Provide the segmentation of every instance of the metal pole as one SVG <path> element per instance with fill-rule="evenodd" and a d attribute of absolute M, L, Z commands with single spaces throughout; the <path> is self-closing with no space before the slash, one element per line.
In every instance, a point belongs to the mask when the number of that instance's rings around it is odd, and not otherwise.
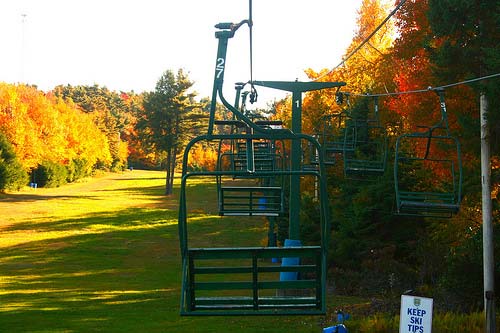
<path fill-rule="evenodd" d="M 491 174 L 490 147 L 489 143 L 490 137 L 488 123 L 488 101 L 485 93 L 481 91 L 480 98 L 481 137 L 481 171 L 482 193 L 482 209 L 483 231 L 483 275 L 485 311 L 485 333 L 495 333 L 495 315 L 494 292 L 494 257 L 492 212 L 491 189 Z"/>
<path fill-rule="evenodd" d="M 22 15 L 21 13 L 22 21 L 22 27 L 21 54 L 21 58 L 20 63 L 21 61 L 20 68 L 20 83 L 25 83 L 25 63 L 26 43 L 26 27 L 25 29 L 27 14 L 23 13 Z"/>
<path fill-rule="evenodd" d="M 299 220 L 300 210 L 300 176 L 296 175 L 291 175 L 290 178 L 289 220 L 289 238 L 293 240 L 300 240 L 300 224 Z M 302 116 L 301 112 L 302 102 L 302 95 L 301 91 L 293 91 L 292 96 L 292 131 L 297 134 L 302 133 Z M 291 155 L 291 169 L 294 171 L 300 170 L 302 150 L 301 147 L 301 142 L 297 140 L 292 140 Z"/>

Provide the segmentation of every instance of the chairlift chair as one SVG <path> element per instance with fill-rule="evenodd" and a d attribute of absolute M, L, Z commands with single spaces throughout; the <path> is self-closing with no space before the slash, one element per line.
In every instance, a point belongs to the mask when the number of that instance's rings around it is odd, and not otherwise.
<path fill-rule="evenodd" d="M 355 137 L 356 133 L 352 128 L 348 130 L 348 125 L 351 121 L 350 104 L 350 97 L 349 93 L 345 93 L 338 91 L 336 94 L 336 102 L 340 105 L 344 102 L 344 97 L 346 95 L 347 109 L 331 114 L 324 115 L 321 119 L 321 126 L 319 132 L 314 135 L 318 140 L 325 156 L 325 161 L 326 165 L 334 165 L 338 156 L 346 152 L 352 151 L 354 148 Z M 310 151 L 311 159 L 314 163 L 316 160 L 315 151 Z"/>
<path fill-rule="evenodd" d="M 309 142 L 320 150 L 319 144 L 313 137 L 285 129 L 264 128 L 254 122 L 225 100 L 222 90 L 228 41 L 243 24 L 251 25 L 251 19 L 236 24 L 222 23 L 217 25 L 216 37 L 219 41 L 209 122 L 207 134 L 192 139 L 186 146 L 183 157 L 178 220 L 180 245 L 182 260 L 182 283 L 180 309 L 181 315 L 198 316 L 255 315 L 317 315 L 326 313 L 326 264 L 328 247 L 330 224 L 323 154 L 319 155 L 318 170 L 304 170 L 298 167 L 267 170 L 258 166 L 259 149 L 266 150 L 270 147 L 260 143 L 287 141 L 292 147 L 301 141 Z M 289 176 L 290 179 L 310 176 L 318 179 L 320 197 L 318 203 L 320 211 L 321 240 L 320 244 L 309 246 L 296 245 L 287 247 L 198 247 L 190 242 L 188 235 L 188 221 L 187 200 L 188 182 L 191 178 L 208 176 L 217 178 L 230 177 L 242 182 L 264 178 Z M 234 153 L 244 155 L 247 161 L 241 163 L 238 170 L 234 167 L 226 169 L 220 168 L 213 171 L 195 171 L 187 169 L 189 153 L 197 144 L 208 141 L 217 144 L 227 140 L 235 142 Z M 227 200 L 223 206 L 224 216 L 243 212 L 250 216 L 282 210 L 271 206 L 262 207 L 263 201 L 254 200 L 254 196 L 263 195 L 267 200 L 278 193 L 271 189 L 265 190 L 252 188 L 246 192 L 246 202 L 243 208 L 226 208 Z M 214 134 L 216 102 L 216 98 L 235 115 L 235 120 L 243 122 L 249 130 L 245 133 Z M 323 87 L 344 85 L 344 83 L 313 83 L 286 82 L 281 84 L 294 89 L 319 89 Z M 272 262 L 271 258 L 299 258 L 298 263 L 293 265 L 280 265 Z M 301 279 L 281 279 L 282 273 L 300 273 Z M 292 225 L 298 229 L 298 223 L 291 212 L 298 207 L 294 207 L 290 209 L 290 230 Z M 226 201 L 229 197 L 230 189 L 226 188 L 221 195 Z"/>
<path fill-rule="evenodd" d="M 374 116 L 371 118 L 360 119 L 352 118 L 346 128 L 346 132 L 343 152 L 344 168 L 345 176 L 349 178 L 366 179 L 372 176 L 380 176 L 385 172 L 387 160 L 387 134 L 385 129 L 380 123 L 378 112 L 378 97 L 374 96 Z M 347 133 L 350 133 L 348 137 Z"/>
<path fill-rule="evenodd" d="M 396 214 L 402 215 L 432 217 L 450 217 L 459 211 L 461 199 L 462 177 L 462 167 L 460 143 L 457 138 L 450 135 L 447 118 L 447 112 L 444 97 L 444 90 L 440 89 L 436 91 L 440 98 L 441 118 L 440 122 L 433 126 L 417 126 L 427 130 L 420 132 L 410 133 L 399 136 L 396 141 L 395 152 L 394 173 L 396 204 Z"/>

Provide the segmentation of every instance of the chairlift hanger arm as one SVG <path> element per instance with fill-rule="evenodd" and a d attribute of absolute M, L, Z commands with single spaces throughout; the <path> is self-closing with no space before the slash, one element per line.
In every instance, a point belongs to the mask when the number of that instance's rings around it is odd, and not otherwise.
<path fill-rule="evenodd" d="M 254 81 L 253 84 L 260 86 L 291 92 L 304 92 L 324 89 L 329 88 L 339 88 L 347 84 L 344 82 L 315 82 L 311 81 L 307 82 L 297 81 Z"/>
<path fill-rule="evenodd" d="M 240 120 L 247 124 L 248 127 L 257 132 L 267 132 L 271 131 L 276 132 L 285 132 L 290 135 L 292 131 L 285 129 L 265 129 L 253 123 L 251 119 L 250 119 L 234 106 L 232 105 L 224 98 L 222 89 L 224 77 L 228 40 L 234 36 L 234 32 L 245 23 L 250 24 L 248 20 L 244 20 L 236 25 L 229 23 L 221 23 L 215 26 L 220 29 L 225 29 L 216 33 L 216 37 L 218 38 L 219 42 L 214 79 L 214 85 L 210 110 L 210 114 L 208 131 L 209 135 L 213 134 L 217 97 L 219 98 L 224 106 L 232 112 L 236 119 Z M 245 84 L 238 84 L 238 88 L 242 89 Z"/>
<path fill-rule="evenodd" d="M 440 102 L 441 120 L 438 125 L 435 126 L 435 128 L 443 128 L 446 130 L 446 134 L 450 136 L 449 126 L 448 122 L 446 104 L 444 95 L 445 89 L 443 88 L 437 88 L 433 90 L 438 94 Z"/>
<path fill-rule="evenodd" d="M 217 106 L 217 98 L 222 92 L 228 44 L 228 40 L 233 37 L 236 31 L 244 24 L 249 22 L 249 20 L 244 20 L 237 24 L 229 23 L 220 23 L 214 26 L 220 31 L 216 31 L 215 36 L 218 40 L 218 46 L 214 78 L 214 82 L 210 107 L 210 114 L 208 128 L 208 135 L 213 134 L 214 123 Z M 240 119 L 241 112 L 234 113 L 235 107 L 231 107 L 230 110 L 233 111 L 235 117 Z M 237 87 L 242 89 L 244 85 L 240 85 Z"/>
<path fill-rule="evenodd" d="M 249 118 L 231 105 L 224 97 L 221 89 L 218 90 L 218 95 L 223 105 L 228 109 L 235 114 L 237 118 L 247 124 L 247 126 L 256 132 L 263 133 L 290 134 L 294 134 L 288 129 L 266 129 L 256 124 Z"/>
<path fill-rule="evenodd" d="M 432 138 L 435 137 L 434 131 L 438 129 L 444 129 L 446 133 L 446 136 L 450 136 L 450 132 L 448 123 L 446 106 L 444 94 L 444 88 L 436 88 L 432 90 L 435 91 L 439 98 L 440 106 L 441 118 L 437 124 L 431 126 L 425 125 L 417 125 L 417 128 L 423 128 L 428 129 L 424 132 L 420 133 L 414 133 L 414 135 L 418 135 L 427 138 L 425 157 L 426 159 L 430 151 L 430 147 Z"/>
<path fill-rule="evenodd" d="M 216 31 L 216 37 L 218 37 L 217 35 L 222 33 L 226 34 L 229 33 L 230 37 L 229 38 L 233 37 L 235 33 L 239 28 L 245 24 L 248 24 L 250 28 L 252 25 L 249 19 L 245 19 L 238 23 L 225 22 L 216 24 L 215 27 L 221 31 Z"/>

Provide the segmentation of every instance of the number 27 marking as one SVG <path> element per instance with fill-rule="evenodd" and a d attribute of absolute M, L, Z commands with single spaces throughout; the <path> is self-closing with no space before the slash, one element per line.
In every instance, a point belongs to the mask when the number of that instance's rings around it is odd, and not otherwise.
<path fill-rule="evenodd" d="M 218 58 L 216 63 L 217 79 L 219 79 L 222 74 L 224 70 L 224 66 L 225 60 L 224 58 Z"/>

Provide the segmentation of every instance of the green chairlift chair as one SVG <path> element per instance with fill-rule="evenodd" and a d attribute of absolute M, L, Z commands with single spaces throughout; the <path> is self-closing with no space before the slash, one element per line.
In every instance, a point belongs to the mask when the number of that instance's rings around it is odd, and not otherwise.
<path fill-rule="evenodd" d="M 350 94 L 348 93 L 338 91 L 336 94 L 336 100 L 339 105 L 343 103 L 345 96 L 347 104 L 347 108 L 339 112 L 325 115 L 321 118 L 321 122 L 319 132 L 314 135 L 318 140 L 321 145 L 322 150 L 325 157 L 325 165 L 334 165 L 338 158 L 338 156 L 351 151 L 354 149 L 354 145 L 356 132 L 352 128 L 348 128 L 348 126 L 352 121 L 350 106 Z M 316 160 L 315 152 L 313 149 L 310 154 L 311 156 L 311 160 L 314 164 Z"/>
<path fill-rule="evenodd" d="M 380 123 L 378 111 L 378 96 L 373 97 L 374 109 L 374 116 L 370 118 L 368 115 L 364 119 L 352 118 L 348 123 L 345 132 L 350 134 L 345 136 L 345 140 L 343 149 L 344 173 L 347 178 L 362 179 L 373 179 L 373 176 L 379 176 L 385 173 L 387 161 L 387 150 L 388 143 L 386 130 Z"/>
<path fill-rule="evenodd" d="M 402 215 L 432 217 L 450 217 L 459 211 L 461 199 L 462 175 L 461 148 L 458 139 L 450 135 L 443 89 L 435 90 L 440 98 L 441 118 L 439 123 L 433 126 L 419 126 L 427 131 L 405 134 L 397 138 L 395 149 L 394 174 L 396 205 L 396 214 Z"/>
<path fill-rule="evenodd" d="M 199 316 L 228 315 L 317 315 L 326 313 L 326 288 L 327 254 L 330 231 L 330 222 L 323 155 L 319 154 L 318 170 L 303 170 L 300 166 L 300 147 L 302 141 L 315 146 L 317 150 L 321 150 L 318 142 L 312 137 L 300 133 L 300 124 L 297 131 L 281 129 L 266 128 L 255 123 L 227 101 L 222 93 L 226 54 L 228 41 L 243 24 L 251 25 L 251 19 L 236 24 L 222 23 L 217 25 L 216 37 L 219 41 L 215 71 L 214 86 L 207 134 L 191 139 L 184 151 L 180 192 L 178 225 L 182 263 L 182 282 L 180 308 L 181 315 Z M 296 242 L 287 247 L 198 247 L 190 242 L 187 203 L 188 182 L 194 177 L 232 177 L 237 180 L 260 179 L 289 176 L 291 182 L 300 182 L 300 177 L 316 177 L 319 187 L 319 199 L 321 238 L 319 245 L 302 246 Z M 210 142 L 216 145 L 223 141 L 234 141 L 234 152 L 245 160 L 226 170 L 222 168 L 212 171 L 189 171 L 188 166 L 189 152 L 196 144 Z M 246 202 L 241 210 L 248 216 L 280 212 L 282 190 L 247 190 L 245 194 Z M 259 158 L 269 152 L 269 145 L 262 142 L 287 142 L 292 149 L 290 167 L 270 170 L 266 167 L 259 167 Z M 234 114 L 234 119 L 243 123 L 247 129 L 242 133 L 214 134 L 216 103 L 217 99 Z M 346 83 L 330 82 L 323 83 L 274 82 L 263 84 L 291 90 L 298 101 L 303 91 L 341 86 Z M 300 199 L 300 186 L 296 184 L 290 189 L 289 233 L 293 241 L 299 239 L 299 204 L 291 204 Z M 300 100 L 293 112 L 295 129 L 300 122 Z M 272 262 L 271 258 L 294 258 L 293 263 L 280 265 Z M 285 273 L 299 274 L 301 278 L 283 279 Z M 231 215 L 231 211 L 224 202 L 223 215 Z M 263 197 L 271 203 L 263 209 Z M 228 198 L 229 193 L 222 193 L 221 197 Z M 255 203 L 254 194 L 258 197 Z"/>

